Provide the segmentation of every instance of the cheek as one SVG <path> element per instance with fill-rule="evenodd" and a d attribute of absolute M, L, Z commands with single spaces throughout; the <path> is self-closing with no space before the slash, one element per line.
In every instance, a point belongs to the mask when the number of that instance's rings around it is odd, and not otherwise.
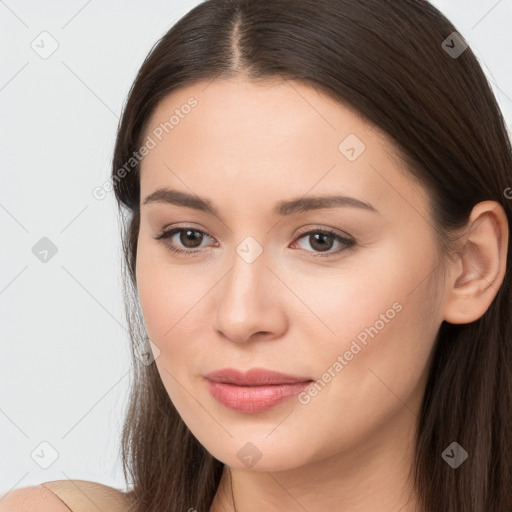
<path fill-rule="evenodd" d="M 199 327 L 196 309 L 201 305 L 197 303 L 201 295 L 194 280 L 183 276 L 183 272 L 167 265 L 142 249 L 138 255 L 137 285 L 139 298 L 145 325 L 149 338 L 158 347 L 159 352 L 155 359 L 156 366 L 168 395 L 181 416 L 190 422 L 202 412 L 184 389 L 189 389 L 190 385 L 188 372 L 191 368 L 190 361 L 197 357 L 198 350 L 191 341 L 200 337 L 196 332 Z"/>
<path fill-rule="evenodd" d="M 138 284 L 140 302 L 148 335 L 162 350 L 178 350 L 188 345 L 183 341 L 194 339 L 194 332 L 200 327 L 197 318 L 201 311 L 200 299 L 205 292 L 193 279 L 185 279 L 180 273 L 158 270 L 156 266 L 144 272 L 144 276 Z"/>
<path fill-rule="evenodd" d="M 205 339 L 206 300 L 202 300 L 213 285 L 198 277 L 200 273 L 192 270 L 193 265 L 179 267 L 165 262 L 166 257 L 142 247 L 137 260 L 138 267 L 137 280 L 140 303 L 148 336 L 159 349 L 159 353 L 155 360 L 156 366 L 164 387 L 170 400 L 185 423 L 199 439 L 204 439 L 207 434 L 204 425 L 209 425 L 210 418 L 206 413 L 203 403 L 205 399 L 196 386 L 200 363 L 207 354 L 204 346 L 197 346 L 201 339 Z"/>
<path fill-rule="evenodd" d="M 170 265 L 165 249 L 145 232 L 139 235 L 137 255 L 136 274 L 138 293 L 149 337 L 156 340 L 162 339 L 177 320 L 176 318 L 182 312 L 188 296 L 194 288 L 192 282 L 187 283 L 183 272 L 179 267 Z"/>
<path fill-rule="evenodd" d="M 171 265 L 164 250 L 144 241 L 139 246 L 136 269 L 138 294 L 145 325 L 149 338 L 161 350 L 156 362 L 159 370 L 165 369 L 177 378 L 192 369 L 189 361 L 196 360 L 204 351 L 198 345 L 204 338 L 208 315 L 208 293 L 215 283 L 212 275 L 209 279 L 196 265 Z M 164 381 L 170 377 L 160 371 Z"/>
<path fill-rule="evenodd" d="M 294 291 L 303 298 L 313 313 L 297 317 L 298 329 L 308 334 L 300 338 L 315 341 L 310 346 L 308 357 L 320 383 L 313 392 L 335 400 L 340 396 L 339 407 L 354 410 L 364 401 L 378 408 L 389 399 L 400 405 L 393 393 L 406 398 L 414 391 L 426 368 L 440 322 L 437 282 L 433 272 L 435 256 L 428 257 L 433 247 L 422 247 L 423 257 L 406 250 L 387 251 L 389 257 L 358 263 L 334 277 L 331 268 L 331 278 L 317 274 L 313 280 L 294 279 Z"/>
<path fill-rule="evenodd" d="M 337 267 L 312 269 L 307 275 L 298 274 L 291 269 L 287 271 L 286 280 L 293 284 L 293 291 L 307 307 L 302 315 L 296 315 L 292 321 L 299 323 L 299 328 L 310 335 L 301 339 L 315 340 L 311 352 L 318 354 L 341 354 L 350 349 L 352 342 L 357 341 L 362 348 L 360 356 L 372 341 L 382 340 L 379 344 L 373 343 L 376 352 L 399 349 L 404 356 L 408 350 L 422 349 L 424 344 L 418 340 L 425 338 L 429 339 L 436 326 L 440 290 L 436 288 L 437 279 L 433 272 L 437 262 L 437 256 L 432 240 L 426 235 L 414 245 L 410 244 L 408 236 L 398 230 L 393 237 L 389 237 L 374 249 L 366 249 L 349 256 Z"/>
<path fill-rule="evenodd" d="M 329 352 L 324 364 L 325 369 L 332 368 L 335 376 L 325 388 L 321 382 L 326 379 L 323 373 L 317 396 L 311 400 L 308 416 L 312 418 L 328 408 L 330 412 L 327 429 L 342 447 L 348 439 L 376 438 L 382 426 L 400 417 L 406 422 L 418 416 L 427 376 L 431 352 L 437 328 L 431 318 L 424 315 L 426 303 L 429 299 L 427 286 L 418 288 L 416 296 L 396 293 L 382 302 L 386 305 L 398 296 L 401 308 L 377 308 L 367 312 L 363 327 L 354 325 L 350 334 L 340 340 L 337 348 Z M 333 360 L 340 364 L 333 369 Z M 387 322 L 380 315 L 382 311 Z"/>

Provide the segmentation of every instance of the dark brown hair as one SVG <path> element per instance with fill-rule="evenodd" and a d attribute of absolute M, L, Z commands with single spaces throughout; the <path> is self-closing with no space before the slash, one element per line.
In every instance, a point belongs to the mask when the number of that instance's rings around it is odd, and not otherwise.
<path fill-rule="evenodd" d="M 195 439 L 175 409 L 163 385 L 155 364 L 143 365 L 136 356 L 136 346 L 146 339 L 137 298 L 135 271 L 140 212 L 139 163 L 126 172 L 126 164 L 140 147 L 147 121 L 161 100 L 174 90 L 196 82 L 232 77 L 242 73 L 253 80 L 280 78 L 308 83 L 356 109 L 365 119 L 389 135 L 407 171 L 429 191 L 432 225 L 448 251 L 452 232 L 464 226 L 475 203 L 493 199 L 504 207 L 509 227 L 512 223 L 511 201 L 504 194 L 512 184 L 512 151 L 504 120 L 490 86 L 470 47 L 455 58 L 441 44 L 457 29 L 426 0 L 206 0 L 183 17 L 157 42 L 144 62 L 131 89 L 118 130 L 112 169 L 113 185 L 123 223 L 123 233 L 126 309 L 131 328 L 134 368 L 131 395 L 123 431 L 122 448 L 124 475 L 133 486 L 134 512 L 157 512 L 187 510 L 209 511 L 224 467 Z M 512 315 L 509 249 L 504 280 L 488 310 L 474 323 L 456 325 L 443 322 L 438 333 L 418 425 L 414 482 L 424 510 L 431 512 L 511 512 L 512 504 L 511 418 L 512 414 Z M 470 454 L 468 460 L 455 470 L 444 462 L 440 454 L 455 440 Z"/>

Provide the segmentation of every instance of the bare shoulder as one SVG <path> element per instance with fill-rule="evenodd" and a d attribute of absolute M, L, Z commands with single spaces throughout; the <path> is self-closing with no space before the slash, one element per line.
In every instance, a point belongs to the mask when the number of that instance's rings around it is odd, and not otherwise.
<path fill-rule="evenodd" d="M 69 512 L 69 508 L 51 491 L 42 485 L 35 485 L 33 486 L 28 486 L 15 489 L 9 492 L 3 492 L 0 496 L 0 512 Z"/>
<path fill-rule="evenodd" d="M 98 508 L 111 512 L 128 512 L 131 508 L 132 503 L 129 497 L 129 493 L 100 483 L 86 480 L 57 480 L 45 482 L 39 485 L 20 488 L 0 496 L 0 512 L 76 512 L 94 510 Z"/>

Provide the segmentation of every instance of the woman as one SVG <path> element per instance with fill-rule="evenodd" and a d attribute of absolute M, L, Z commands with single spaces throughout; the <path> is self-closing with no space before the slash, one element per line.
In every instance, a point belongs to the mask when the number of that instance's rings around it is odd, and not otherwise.
<path fill-rule="evenodd" d="M 510 259 L 508 227 L 512 217 L 512 150 L 500 109 L 477 60 L 451 23 L 425 0 L 329 0 L 207 0 L 188 13 L 154 47 L 133 83 L 119 128 L 113 162 L 112 183 L 125 223 L 126 291 L 136 377 L 123 434 L 124 469 L 132 492 L 111 497 L 123 511 L 270 511 L 291 510 L 503 512 L 512 510 L 511 405 L 512 360 Z M 83 510 L 58 482 L 43 483 L 73 510 Z"/>

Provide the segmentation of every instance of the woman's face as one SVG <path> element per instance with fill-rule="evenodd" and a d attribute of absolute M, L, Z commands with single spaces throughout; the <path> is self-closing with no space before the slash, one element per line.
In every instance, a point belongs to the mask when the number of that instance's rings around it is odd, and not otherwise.
<path fill-rule="evenodd" d="M 141 217 L 136 270 L 138 291 L 148 335 L 155 347 L 156 364 L 169 397 L 191 431 L 212 455 L 232 467 L 271 470 L 292 468 L 365 446 L 387 446 L 411 441 L 424 389 L 431 350 L 443 316 L 443 291 L 439 284 L 439 256 L 424 190 L 403 172 L 389 153 L 389 141 L 354 112 L 304 84 L 283 81 L 260 84 L 236 80 L 198 83 L 174 92 L 159 105 L 146 128 L 144 142 L 148 149 L 141 167 Z M 224 368 L 272 370 L 316 382 L 297 394 L 266 408 L 252 399 L 250 389 L 235 409 L 214 398 L 205 375 Z M 372 206 L 363 207 L 351 201 L 319 199 L 336 196 L 350 197 Z M 165 188 L 193 198 L 187 204 L 174 193 L 151 195 Z M 164 232 L 180 228 L 164 239 L 155 239 Z M 214 212 L 197 206 L 208 203 Z"/>

